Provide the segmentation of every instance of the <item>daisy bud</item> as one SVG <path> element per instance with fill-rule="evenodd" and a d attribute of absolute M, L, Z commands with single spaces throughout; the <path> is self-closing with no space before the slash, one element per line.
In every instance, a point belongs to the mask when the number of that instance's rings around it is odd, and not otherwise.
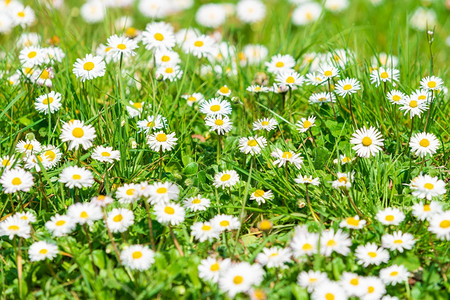
<path fill-rule="evenodd" d="M 31 140 L 29 141 L 35 140 L 35 136 L 34 133 L 30 133 L 26 134 L 26 140 Z"/>

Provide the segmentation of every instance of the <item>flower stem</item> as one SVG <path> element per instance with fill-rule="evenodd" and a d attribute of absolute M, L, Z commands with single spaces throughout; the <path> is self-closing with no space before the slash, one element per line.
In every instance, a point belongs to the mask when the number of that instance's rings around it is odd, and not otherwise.
<path fill-rule="evenodd" d="M 310 210 L 312 216 L 315 222 L 320 223 L 320 221 L 318 217 L 312 208 L 311 202 L 310 201 L 308 188 L 309 184 L 307 183 L 305 184 L 306 192 L 306 198 L 308 206 Z"/>
<path fill-rule="evenodd" d="M 345 191 L 346 194 L 351 204 L 356 211 L 358 215 L 358 216 L 362 218 L 363 216 L 362 212 L 358 209 L 356 205 L 352 199 L 349 192 L 347 191 Z"/>
<path fill-rule="evenodd" d="M 121 263 L 120 254 L 119 252 L 113 236 L 111 231 L 107 222 L 107 217 L 106 212 L 107 211 L 103 210 L 103 216 L 108 235 L 110 239 L 115 253 L 119 262 L 120 263 Z"/>
<path fill-rule="evenodd" d="M 178 251 L 180 255 L 180 256 L 184 257 L 184 254 L 174 234 L 171 226 L 169 226 L 170 234 L 173 240 L 174 244 Z"/>
<path fill-rule="evenodd" d="M 20 237 L 19 240 L 18 246 L 17 263 L 17 267 L 19 286 L 19 298 L 22 299 L 23 299 L 23 288 L 22 277 L 23 273 L 22 256 L 22 248 L 21 250 L 22 244 L 22 237 Z"/>
<path fill-rule="evenodd" d="M 331 88 L 330 78 L 328 78 L 328 87 L 330 98 L 331 105 L 333 112 L 335 120 L 337 120 L 336 114 L 334 106 L 332 99 Z"/>
<path fill-rule="evenodd" d="M 144 199 L 144 202 L 147 213 L 148 221 L 150 236 L 151 244 L 153 252 L 154 251 L 156 250 L 154 237 L 153 232 L 152 222 L 150 214 L 149 204 L 148 204 L 147 200 Z"/>

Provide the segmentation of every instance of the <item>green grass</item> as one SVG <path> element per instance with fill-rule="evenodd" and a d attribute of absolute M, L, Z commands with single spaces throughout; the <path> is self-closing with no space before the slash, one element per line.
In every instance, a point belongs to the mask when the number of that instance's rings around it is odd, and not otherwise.
<path fill-rule="evenodd" d="M 281 95 L 270 93 L 256 97 L 245 89 L 255 82 L 255 74 L 266 71 L 264 64 L 246 67 L 238 66 L 236 76 L 214 75 L 202 76 L 197 73 L 202 64 L 210 64 L 205 59 L 199 60 L 180 51 L 183 78 L 175 82 L 157 81 L 151 67 L 152 53 L 140 45 L 137 54 L 129 64 L 108 63 L 105 77 L 82 83 L 71 72 L 76 59 L 95 52 L 94 48 L 115 33 L 113 22 L 122 15 L 133 16 L 133 26 L 141 30 L 151 21 L 140 14 L 137 8 L 109 9 L 104 23 L 87 25 L 79 15 L 79 1 L 68 1 L 62 11 L 47 11 L 36 1 L 28 1 L 36 13 L 38 22 L 29 30 L 41 34 L 43 47 L 49 46 L 48 39 L 56 35 L 67 57 L 56 66 L 52 89 L 32 84 L 24 80 L 14 87 L 4 79 L 0 83 L 0 156 L 14 154 L 17 142 L 32 134 L 43 144 L 55 144 L 64 155 L 57 167 L 38 173 L 32 169 L 35 185 L 28 193 L 0 194 L 1 220 L 22 209 L 35 211 L 37 218 L 31 238 L 22 240 L 19 252 L 19 238 L 0 237 L 0 288 L 2 299 L 84 299 L 131 298 L 140 299 L 203 298 L 216 299 L 226 297 L 218 285 L 199 279 L 197 267 L 202 259 L 214 255 L 252 263 L 263 247 L 288 247 L 295 226 L 305 224 L 314 233 L 329 228 L 337 229 L 340 221 L 357 213 L 344 193 L 330 187 L 338 172 L 356 171 L 350 195 L 368 223 L 364 230 L 351 232 L 353 247 L 371 242 L 380 243 L 382 234 L 399 230 L 412 233 L 417 240 L 413 249 L 403 253 L 391 252 L 390 263 L 364 268 L 357 264 L 353 250 L 347 257 L 335 253 L 330 257 L 315 255 L 301 263 L 293 262 L 285 269 L 268 269 L 261 286 L 270 299 L 308 299 L 307 291 L 296 284 L 299 272 L 312 269 L 326 272 L 331 280 L 339 280 L 343 271 L 356 272 L 364 276 L 377 276 L 381 268 L 393 264 L 404 264 L 411 273 L 409 282 L 387 287 L 387 293 L 403 299 L 446 299 L 450 290 L 448 241 L 438 239 L 427 230 L 427 222 L 419 222 L 412 216 L 410 207 L 419 200 L 412 196 L 408 183 L 422 172 L 448 182 L 449 158 L 448 95 L 439 94 L 433 102 L 426 132 L 435 134 L 441 143 L 437 153 L 422 160 L 410 153 L 408 145 L 411 120 L 386 100 L 383 85 L 377 88 L 369 82 L 370 57 L 384 51 L 399 58 L 400 81 L 397 88 L 407 93 L 414 92 L 423 76 L 436 75 L 449 83 L 448 64 L 450 56 L 445 40 L 449 34 L 449 21 L 444 2 L 434 1 L 432 6 L 438 18 L 431 50 L 434 58 L 432 70 L 426 32 L 413 31 L 408 24 L 408 19 L 418 5 L 418 1 L 384 1 L 379 7 L 362 0 L 352 0 L 350 8 L 336 15 L 326 11 L 317 22 L 303 27 L 292 26 L 290 19 L 292 8 L 287 1 L 268 0 L 266 4 L 268 13 L 264 21 L 250 26 L 231 16 L 221 30 L 223 39 L 240 50 L 249 42 L 266 45 L 270 56 L 280 53 L 291 55 L 297 59 L 296 71 L 306 75 L 308 68 L 299 66 L 303 55 L 310 52 L 325 52 L 343 49 L 354 52 L 355 56 L 340 73 L 340 78 L 351 77 L 360 80 L 362 89 L 351 97 L 357 126 L 353 127 L 346 100 L 337 97 L 335 121 L 330 105 L 308 105 L 310 93 L 327 90 L 326 84 L 318 87 L 305 85 L 287 95 L 285 108 Z M 142 181 L 169 181 L 177 183 L 181 192 L 177 202 L 200 193 L 211 200 L 211 207 L 204 212 L 187 212 L 185 221 L 173 230 L 186 256 L 180 257 L 165 225 L 158 224 L 152 211 L 153 232 L 158 250 L 152 268 L 143 272 L 133 271 L 119 264 L 102 219 L 90 227 L 91 248 L 81 225 L 70 236 L 53 238 L 43 225 L 55 214 L 65 214 L 68 206 L 76 202 L 85 202 L 100 194 L 114 195 L 118 186 Z M 217 164 L 217 135 L 204 125 L 204 116 L 196 107 L 189 107 L 181 95 L 200 91 L 209 100 L 224 83 L 232 90 L 232 131 L 225 135 Z M 138 118 L 130 118 L 126 108 L 130 100 L 143 101 L 152 106 L 144 114 L 161 114 L 168 119 L 168 131 L 176 133 L 177 145 L 160 160 L 160 154 L 151 150 L 136 125 Z M 92 149 L 72 151 L 59 139 L 62 123 L 73 119 L 82 120 L 95 127 L 97 135 L 93 145 L 106 145 L 120 151 L 121 161 L 106 165 L 91 159 Z M 378 128 L 385 140 L 383 150 L 373 158 L 358 158 L 350 164 L 343 165 L 332 163 L 341 154 L 355 154 L 349 141 L 354 131 L 362 126 Z M 220 212 L 236 216 L 243 222 L 241 230 L 226 233 L 228 245 L 221 239 L 200 243 L 189 236 L 193 222 L 209 220 Z M 239 151 L 238 138 L 253 136 L 252 122 L 263 117 L 274 117 L 280 122 L 277 129 L 265 135 L 268 141 L 267 149 L 253 159 Z M 132 205 L 136 223 L 123 234 L 114 234 L 115 241 L 120 249 L 131 244 L 150 244 L 145 203 L 141 200 Z M 17 27 L 8 35 L 0 35 L 0 49 L 7 54 L 0 62 L 0 70 L 12 75 L 20 66 L 16 37 L 27 30 Z M 97 180 L 91 188 L 69 189 L 58 181 L 59 174 L 69 165 L 82 166 L 92 171 Z M 61 253 L 52 261 L 30 262 L 27 255 L 28 247 L 36 240 L 55 241 Z M 301 170 L 274 167 L 270 153 L 275 147 L 299 152 L 305 160 Z M 51 116 L 36 113 L 34 99 L 51 90 L 61 93 L 63 107 Z M 177 29 L 197 26 L 203 33 L 212 32 L 195 24 L 195 13 L 200 4 L 209 1 L 197 1 L 194 7 L 166 19 Z M 384 227 L 374 217 L 384 207 L 398 207 L 407 215 L 399 226 Z M 241 182 L 230 190 L 215 189 L 212 183 L 215 174 L 226 169 L 237 170 Z M 293 182 L 298 173 L 320 178 L 320 186 L 308 188 L 312 208 L 321 219 L 315 223 L 306 202 L 305 186 Z M 317 145 L 304 133 L 298 133 L 294 122 L 310 115 L 318 117 L 311 131 Z M 247 198 L 257 188 L 274 191 L 275 198 L 260 206 Z M 423 132 L 427 111 L 419 118 L 415 116 L 413 133 Z M 256 226 L 264 218 L 275 225 L 270 233 L 262 233 Z M 448 194 L 436 199 L 448 210 Z M 19 267 L 17 260 L 20 251 L 24 267 Z M 115 201 L 110 207 L 124 206 Z M 22 273 L 22 284 L 18 278 L 19 268 Z M 274 77 L 266 72 L 272 85 Z"/>

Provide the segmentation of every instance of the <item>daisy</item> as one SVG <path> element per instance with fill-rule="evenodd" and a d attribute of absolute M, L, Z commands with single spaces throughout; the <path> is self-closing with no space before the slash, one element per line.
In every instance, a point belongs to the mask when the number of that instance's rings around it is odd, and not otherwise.
<path fill-rule="evenodd" d="M 240 225 L 241 225 L 240 222 L 237 217 L 236 217 L 229 215 L 219 214 L 221 215 L 217 215 L 210 220 L 210 223 L 215 227 L 221 230 L 222 231 L 228 231 L 235 230 L 239 229 Z"/>
<path fill-rule="evenodd" d="M 86 203 L 76 203 L 69 206 L 67 211 L 67 215 L 73 219 L 77 223 L 81 224 L 81 225 L 85 224 L 92 225 L 96 221 L 102 218 L 103 216 L 102 212 L 99 206 L 97 206 L 94 204 L 88 202 Z"/>
<path fill-rule="evenodd" d="M 48 146 L 44 146 L 42 150 L 42 154 L 45 156 L 47 164 L 47 168 L 52 168 L 58 164 L 62 156 L 62 154 L 60 150 L 54 146 L 52 145 L 46 145 Z"/>
<path fill-rule="evenodd" d="M 8 169 L 4 170 L 2 175 L 0 178 L 0 183 L 3 187 L 3 192 L 7 194 L 11 194 L 20 191 L 24 192 L 28 192 L 34 184 L 34 179 L 32 173 L 31 173 L 20 168 L 16 168 L 12 169 Z"/>
<path fill-rule="evenodd" d="M 253 93 L 267 93 L 269 90 L 270 89 L 264 86 L 256 85 L 252 85 L 248 87 L 247 88 L 246 90 Z"/>
<path fill-rule="evenodd" d="M 396 231 L 391 234 L 387 233 L 383 235 L 381 240 L 382 246 L 383 247 L 392 251 L 396 250 L 400 252 L 402 254 L 404 250 L 408 250 L 412 249 L 415 243 L 414 237 L 412 234 L 406 233 L 402 233 L 402 231 Z"/>
<path fill-rule="evenodd" d="M 167 16 L 171 9 L 171 2 L 167 2 L 158 0 L 141 0 L 138 4 L 138 8 L 141 13 L 148 18 L 157 19 L 163 18 Z"/>
<path fill-rule="evenodd" d="M 185 218 L 185 211 L 183 207 L 178 204 L 171 202 L 165 203 L 167 204 L 162 203 L 155 205 L 154 209 L 157 221 L 162 224 L 176 226 L 183 222 Z"/>
<path fill-rule="evenodd" d="M 321 84 L 326 80 L 321 74 L 314 72 L 315 73 L 310 73 L 306 74 L 306 81 L 308 85 L 310 85 L 317 86 Z"/>
<path fill-rule="evenodd" d="M 242 22 L 247 23 L 255 23 L 263 20 L 266 14 L 266 8 L 263 2 L 259 0 L 242 0 L 237 3 L 236 8 L 236 12 L 237 16 Z"/>
<path fill-rule="evenodd" d="M 389 82 L 398 82 L 400 74 L 400 72 L 396 69 L 394 69 L 381 67 L 372 71 L 370 74 L 370 82 L 376 86 L 377 88 L 381 83 L 382 82 L 384 83 Z"/>
<path fill-rule="evenodd" d="M 424 202 L 415 203 L 412 207 L 412 214 L 417 218 L 422 221 L 427 220 L 431 220 L 432 216 L 436 214 L 441 213 L 443 212 L 442 207 L 443 206 L 439 203 L 434 201 L 430 201 L 429 204 L 423 203 Z"/>
<path fill-rule="evenodd" d="M 147 136 L 147 142 L 151 149 L 156 152 L 161 151 L 159 152 L 164 152 L 172 150 L 173 148 L 177 143 L 176 141 L 178 140 L 175 136 L 175 132 L 173 132 L 169 134 L 164 133 L 163 131 L 159 131 Z"/>
<path fill-rule="evenodd" d="M 211 257 L 202 260 L 198 266 L 198 271 L 199 275 L 198 276 L 204 280 L 210 281 L 216 283 L 218 282 L 220 273 L 225 271 L 231 264 L 231 263 L 230 259 L 219 260 L 215 258 Z"/>
<path fill-rule="evenodd" d="M 205 119 L 205 124 L 210 127 L 210 132 L 215 131 L 216 131 L 218 135 L 224 135 L 230 131 L 231 131 L 232 127 L 232 123 L 229 117 L 225 115 L 208 115 Z"/>
<path fill-rule="evenodd" d="M 168 50 L 172 49 L 175 45 L 175 37 L 172 25 L 164 22 L 152 22 L 154 23 L 147 24 L 146 28 L 142 35 L 142 40 L 147 50 L 151 50 L 155 49 L 160 50 Z"/>
<path fill-rule="evenodd" d="M 321 232 L 322 234 L 320 238 L 320 250 L 322 255 L 326 256 L 330 256 L 334 252 L 338 253 L 345 256 L 349 254 L 352 243 L 351 239 L 350 239 L 348 234 L 339 229 L 339 230 L 335 231 L 332 229 Z"/>
<path fill-rule="evenodd" d="M 305 80 L 303 76 L 298 73 L 294 71 L 283 71 L 279 73 L 278 73 L 275 79 L 275 81 L 279 83 L 287 86 L 293 89 L 297 87 L 302 85 L 304 81 Z"/>
<path fill-rule="evenodd" d="M 98 147 L 95 147 L 92 154 L 91 155 L 92 158 L 101 162 L 113 163 L 115 161 L 113 160 L 119 161 L 120 159 L 120 151 L 116 150 L 115 149 L 114 151 L 112 147 L 96 146 Z"/>
<path fill-rule="evenodd" d="M 239 140 L 239 147 L 240 151 L 246 154 L 251 154 L 252 156 L 256 154 L 260 154 L 262 149 L 267 146 L 267 139 L 263 137 L 258 137 L 257 135 L 253 137 L 244 137 Z"/>
<path fill-rule="evenodd" d="M 14 5 L 12 5 L 10 12 L 10 16 L 15 24 L 15 25 L 19 25 L 23 28 L 30 26 L 35 22 L 36 18 L 35 14 L 33 10 L 33 9 L 28 6 L 24 6 L 19 2 L 14 1 Z"/>
<path fill-rule="evenodd" d="M 154 55 L 155 61 L 157 66 L 170 66 L 177 65 L 181 62 L 179 54 L 177 52 L 170 50 L 163 49 L 161 50 L 156 50 Z"/>
<path fill-rule="evenodd" d="M 28 140 L 28 139 L 24 141 L 24 140 L 19 141 L 16 146 L 16 150 L 20 153 L 25 153 L 28 155 L 35 153 L 39 153 L 40 152 L 42 148 L 41 143 L 34 139 Z"/>
<path fill-rule="evenodd" d="M 10 169 L 16 162 L 16 158 L 13 156 L 6 155 L 1 157 L 0 158 L 0 168 Z"/>
<path fill-rule="evenodd" d="M 188 106 L 192 106 L 196 103 L 197 103 L 201 104 L 205 99 L 203 95 L 200 93 L 192 93 L 194 94 L 189 94 L 181 96 L 183 98 L 187 100 L 187 102 Z"/>
<path fill-rule="evenodd" d="M 87 80 L 91 80 L 98 77 L 103 77 L 105 74 L 106 66 L 104 61 L 102 57 L 98 56 L 94 56 L 91 54 L 87 54 L 84 59 L 78 58 L 73 66 L 73 72 L 77 78 L 79 78 L 83 82 Z"/>
<path fill-rule="evenodd" d="M 92 146 L 92 142 L 96 135 L 95 129 L 90 125 L 85 125 L 83 121 L 77 120 L 73 120 L 63 124 L 60 137 L 63 142 L 69 142 L 69 150 L 77 149 L 80 145 L 86 150 Z"/>
<path fill-rule="evenodd" d="M 21 50 L 19 54 L 19 59 L 21 63 L 22 66 L 25 67 L 32 68 L 41 64 L 44 62 L 44 51 L 42 48 L 31 46 L 33 47 L 27 47 Z"/>
<path fill-rule="evenodd" d="M 244 47 L 243 50 L 238 56 L 240 60 L 241 65 L 245 66 L 246 65 L 257 65 L 261 63 L 261 62 L 265 60 L 268 54 L 268 50 L 265 46 L 257 44 L 249 44 Z"/>
<path fill-rule="evenodd" d="M 216 188 L 220 187 L 222 188 L 231 187 L 237 184 L 240 180 L 239 176 L 237 172 L 233 170 L 225 170 L 225 171 L 217 173 L 214 177 L 214 183 L 213 183 Z"/>
<path fill-rule="evenodd" d="M 379 211 L 376 215 L 376 219 L 381 223 L 386 226 L 393 225 L 397 226 L 398 225 L 403 221 L 405 217 L 404 213 L 399 210 L 398 208 L 394 208 L 388 207 L 383 210 Z"/>
<path fill-rule="evenodd" d="M 443 86 L 444 83 L 442 79 L 438 77 L 432 76 L 427 76 L 420 81 L 421 88 L 425 89 L 426 90 L 441 90 Z"/>
<path fill-rule="evenodd" d="M 425 199 L 430 200 L 435 197 L 442 195 L 446 193 L 445 184 L 444 180 L 440 180 L 436 177 L 432 177 L 428 175 L 419 175 L 411 182 L 410 187 L 412 191 L 412 195 L 421 199 Z"/>
<path fill-rule="evenodd" d="M 436 235 L 438 239 L 445 240 L 450 240 L 450 211 L 444 211 L 444 212 L 437 214 L 433 215 L 433 216 L 429 222 L 429 225 L 428 230 Z"/>
<path fill-rule="evenodd" d="M 427 156 L 425 155 L 430 154 L 430 156 L 432 156 L 436 153 L 437 149 L 439 146 L 439 141 L 434 134 L 430 133 L 428 133 L 422 132 L 424 133 L 418 133 L 413 136 L 409 144 L 411 148 L 411 152 L 412 150 L 417 156 L 422 157 Z"/>
<path fill-rule="evenodd" d="M 4 11 L 0 12 L 0 33 L 5 34 L 9 34 L 14 27 L 14 22 L 7 12 L 2 12 Z"/>
<path fill-rule="evenodd" d="M 280 167 L 281 167 L 288 164 L 286 163 L 290 163 L 292 164 L 298 169 L 300 169 L 303 162 L 303 160 L 301 156 L 300 155 L 288 150 L 283 152 L 281 149 L 277 148 L 271 153 L 271 157 L 277 158 L 274 162 L 273 160 L 273 165 Z"/>
<path fill-rule="evenodd" d="M 73 166 L 65 167 L 60 174 L 58 181 L 65 184 L 66 187 L 71 188 L 78 187 L 76 188 L 91 187 L 94 182 L 94 178 L 92 172 L 83 167 Z"/>
<path fill-rule="evenodd" d="M 106 222 L 108 226 L 112 233 L 117 233 L 117 232 L 121 233 L 126 231 L 134 222 L 134 215 L 132 211 L 128 209 L 122 208 L 115 208 L 107 214 L 107 218 Z"/>
<path fill-rule="evenodd" d="M 368 276 L 370 277 L 365 277 L 362 284 L 364 288 L 364 292 L 360 297 L 360 299 L 365 300 L 370 300 L 379 299 L 385 294 L 386 290 L 386 288 L 384 284 L 380 278 L 373 276 Z"/>
<path fill-rule="evenodd" d="M 347 78 L 345 79 L 339 80 L 336 85 L 336 90 L 335 90 L 337 94 L 343 97 L 350 95 L 357 92 L 357 91 L 361 89 L 360 83 L 358 80 L 351 78 Z"/>
<path fill-rule="evenodd" d="M 207 241 L 205 240 L 211 241 L 220 237 L 220 232 L 221 232 L 219 228 L 215 227 L 209 222 L 195 222 L 191 227 L 191 234 L 194 238 L 200 242 L 202 242 Z"/>
<path fill-rule="evenodd" d="M 337 177 L 338 179 L 332 182 L 332 187 L 336 189 L 342 189 L 346 190 L 350 189 L 351 186 L 354 179 L 354 171 L 347 173 L 342 173 L 338 172 L 337 175 Z"/>
<path fill-rule="evenodd" d="M 323 76 L 325 79 L 329 79 L 338 76 L 339 72 L 339 70 L 335 67 L 331 65 L 326 65 L 319 68 L 319 74 Z"/>
<path fill-rule="evenodd" d="M 313 22 L 317 20 L 320 16 L 322 12 L 322 7 L 320 4 L 313 2 L 306 2 L 299 5 L 298 5 L 296 9 L 293 11 L 292 16 L 292 20 L 293 24 L 300 26 L 302 26 Z"/>
<path fill-rule="evenodd" d="M 218 94 L 221 96 L 228 97 L 231 95 L 231 89 L 226 85 L 223 86 L 215 93 Z"/>
<path fill-rule="evenodd" d="M 315 104 L 317 103 L 321 105 L 324 103 L 333 102 L 337 101 L 336 100 L 335 95 L 331 93 L 331 94 L 328 92 L 322 92 L 320 93 L 313 93 L 310 97 L 308 101 L 310 102 L 308 103 Z"/>
<path fill-rule="evenodd" d="M 98 23 L 104 20 L 106 13 L 106 7 L 104 2 L 100 1 L 87 1 L 87 2 L 83 4 L 80 8 L 80 14 L 84 20 L 86 22 L 90 24 Z"/>
<path fill-rule="evenodd" d="M 430 93 L 428 90 L 418 89 L 417 89 L 409 96 L 409 100 L 411 101 L 413 100 L 419 102 L 427 102 L 431 101 Z"/>
<path fill-rule="evenodd" d="M 14 215 L 21 219 L 29 223 L 33 223 L 37 221 L 35 213 L 30 211 L 26 211 L 22 212 L 19 212 Z"/>
<path fill-rule="evenodd" d="M 375 243 L 369 243 L 365 245 L 360 245 L 356 248 L 355 253 L 357 259 L 358 259 L 357 263 L 366 267 L 370 265 L 379 265 L 382 263 L 387 263 L 390 257 L 388 251 L 378 247 Z"/>
<path fill-rule="evenodd" d="M 273 198 L 273 194 L 271 190 L 269 190 L 265 191 L 260 189 L 256 189 L 250 196 L 250 200 L 256 200 L 259 206 L 260 204 L 267 202 L 265 201 Z"/>
<path fill-rule="evenodd" d="M 113 55 L 116 59 L 125 58 L 136 55 L 135 49 L 138 48 L 137 41 L 128 38 L 123 36 L 120 37 L 116 35 L 113 35 L 108 38 L 107 43 L 107 47 L 110 47 L 111 49 L 108 53 L 109 55 Z"/>
<path fill-rule="evenodd" d="M 54 77 L 54 71 L 52 67 L 49 68 L 41 70 L 40 69 L 36 69 L 31 78 L 31 81 L 33 81 L 37 84 L 43 86 L 52 87 L 52 80 Z"/>
<path fill-rule="evenodd" d="M 230 266 L 222 272 L 219 281 L 219 286 L 222 291 L 225 292 L 232 298 L 237 294 L 242 292 L 246 292 L 254 285 L 259 285 L 263 278 L 264 272 L 261 266 L 257 264 L 251 265 L 247 262 L 239 262 L 241 263 L 236 263 Z"/>
<path fill-rule="evenodd" d="M 266 62 L 265 64 L 268 70 L 268 72 L 275 74 L 282 73 L 280 72 L 292 71 L 295 65 L 295 59 L 290 55 L 285 55 L 277 54 L 271 58 L 270 62 Z"/>
<path fill-rule="evenodd" d="M 30 237 L 31 229 L 31 225 L 27 221 L 22 219 L 17 216 L 9 216 L 11 217 L 7 217 L 4 221 L 0 222 L 0 236 L 8 236 L 10 240 L 13 240 L 14 236 L 17 236 L 26 239 Z"/>
<path fill-rule="evenodd" d="M 330 281 L 323 281 L 322 283 L 318 284 L 314 290 L 314 291 L 311 298 L 313 300 L 327 300 L 331 299 L 338 300 L 344 300 L 348 298 L 344 289 L 339 283 Z"/>
<path fill-rule="evenodd" d="M 315 233 L 310 233 L 306 231 L 295 232 L 290 244 L 290 248 L 291 247 L 293 251 L 294 257 L 300 257 L 306 255 L 310 256 L 316 253 L 318 249 L 319 235 Z"/>
<path fill-rule="evenodd" d="M 319 178 L 313 178 L 312 175 L 308 176 L 306 175 L 302 176 L 300 173 L 297 178 L 294 179 L 295 182 L 299 184 L 311 184 L 315 186 L 318 186 L 320 183 Z"/>
<path fill-rule="evenodd" d="M 353 157 L 350 157 L 342 154 L 339 156 L 339 160 L 337 159 L 336 159 L 332 162 L 336 163 L 340 162 L 342 165 L 352 162 L 357 158 Z"/>
<path fill-rule="evenodd" d="M 183 72 L 178 65 L 172 65 L 170 66 L 162 66 L 157 69 L 155 73 L 155 76 L 157 79 L 168 80 L 172 82 L 182 78 Z"/>
<path fill-rule="evenodd" d="M 41 155 L 30 155 L 24 159 L 25 163 L 25 168 L 30 170 L 34 168 L 36 170 L 34 171 L 40 172 L 41 170 L 41 165 L 45 170 L 48 165 L 49 164 L 46 157 Z"/>
<path fill-rule="evenodd" d="M 38 241 L 30 245 L 28 252 L 29 258 L 31 262 L 38 261 L 42 261 L 47 259 L 52 260 L 56 257 L 59 251 L 58 250 L 58 246 L 53 244 L 48 243 L 44 241 Z"/>
<path fill-rule="evenodd" d="M 65 57 L 66 56 L 62 49 L 58 47 L 49 47 L 44 49 L 44 62 L 48 64 L 50 64 L 61 63 Z"/>
<path fill-rule="evenodd" d="M 90 198 L 92 203 L 100 207 L 104 207 L 114 202 L 114 199 L 109 196 L 101 195 Z"/>
<path fill-rule="evenodd" d="M 372 56 L 371 58 L 371 62 L 375 67 L 379 65 L 383 66 L 392 67 L 392 68 L 397 66 L 398 64 L 398 57 L 382 52 L 375 56 Z"/>
<path fill-rule="evenodd" d="M 205 27 L 212 28 L 216 28 L 224 24 L 226 19 L 226 14 L 224 8 L 221 4 L 212 3 L 208 3 L 200 6 L 197 11 L 195 17 L 197 23 Z"/>
<path fill-rule="evenodd" d="M 375 127 L 371 127 L 367 130 L 365 127 L 359 129 L 353 134 L 350 140 L 350 144 L 356 145 L 351 148 L 356 151 L 358 156 L 370 158 L 368 157 L 374 156 L 380 151 L 383 144 L 384 139 L 382 138 L 381 134 Z"/>
<path fill-rule="evenodd" d="M 141 116 L 141 115 L 143 111 L 145 105 L 146 107 L 146 102 L 134 102 L 130 100 L 129 103 L 129 105 L 126 105 L 126 109 L 130 116 L 131 117 L 133 118 Z M 149 105 L 149 110 L 151 107 L 151 105 Z"/>
<path fill-rule="evenodd" d="M 38 97 L 35 101 L 35 108 L 38 112 L 46 114 L 53 113 L 59 110 L 62 104 L 61 103 L 61 94 L 53 91 L 48 94 L 45 94 Z"/>
<path fill-rule="evenodd" d="M 212 54 L 213 50 L 216 46 L 214 40 L 208 36 L 204 35 L 200 35 L 188 40 L 184 43 L 182 47 L 184 52 L 188 54 L 191 54 L 198 58 L 200 58 L 208 56 Z"/>
<path fill-rule="evenodd" d="M 315 121 L 316 117 L 315 116 L 311 116 L 306 119 L 307 118 L 301 118 L 301 120 L 296 123 L 297 129 L 300 133 L 306 132 L 309 129 L 314 126 L 316 126 Z"/>
<path fill-rule="evenodd" d="M 72 218 L 66 215 L 61 215 L 57 214 L 54 216 L 52 216 L 50 220 L 45 223 L 45 226 L 47 230 L 51 232 L 54 237 L 57 237 L 64 236 L 71 233 L 75 228 L 77 224 L 76 223 Z"/>
<path fill-rule="evenodd" d="M 221 98 L 212 98 L 212 99 L 202 102 L 201 106 L 200 107 L 200 112 L 201 112 L 208 115 L 227 115 L 231 114 L 232 110 L 231 105 L 228 101 L 220 99 Z"/>
<path fill-rule="evenodd" d="M 146 246 L 142 245 L 131 245 L 123 250 L 120 254 L 120 259 L 123 265 L 133 270 L 143 271 L 148 270 L 155 261 L 154 257 L 155 253 L 150 249 Z"/>
<path fill-rule="evenodd" d="M 392 103 L 397 105 L 401 105 L 403 101 L 404 101 L 408 98 L 407 97 L 403 92 L 396 90 L 391 90 L 387 95 L 388 100 Z"/>
<path fill-rule="evenodd" d="M 288 268 L 284 264 L 291 262 L 291 256 L 292 254 L 290 249 L 286 248 L 270 247 L 272 248 L 263 248 L 261 253 L 257 254 L 256 260 L 258 263 L 269 268 Z"/>
<path fill-rule="evenodd" d="M 402 265 L 392 265 L 392 266 L 385 268 L 381 269 L 380 272 L 380 278 L 385 284 L 389 284 L 394 286 L 398 283 L 402 283 L 408 280 L 408 278 L 410 274 L 406 268 Z"/>
<path fill-rule="evenodd" d="M 278 123 L 276 119 L 272 118 L 262 118 L 264 119 L 259 119 L 253 123 L 253 130 L 265 130 L 269 132 L 270 131 L 274 129 L 278 126 Z"/>
<path fill-rule="evenodd" d="M 136 201 L 139 197 L 140 196 L 139 191 L 139 185 L 132 183 L 127 183 L 122 186 L 118 188 L 117 189 L 116 194 L 115 194 L 120 203 L 132 203 Z"/>
<path fill-rule="evenodd" d="M 349 60 L 348 50 L 344 49 L 336 49 L 327 53 L 323 59 L 334 65 L 337 65 L 343 69 Z"/>
<path fill-rule="evenodd" d="M 363 285 L 363 277 L 362 277 L 355 273 L 347 272 L 343 272 L 339 281 L 341 286 L 343 287 L 346 292 L 348 296 L 354 296 L 358 297 L 362 296 L 365 292 L 365 288 Z"/>
<path fill-rule="evenodd" d="M 427 105 L 426 101 L 419 101 L 415 100 L 410 97 L 406 97 L 406 99 L 401 102 L 400 105 L 401 105 L 399 109 L 406 112 L 403 114 L 405 115 L 410 112 L 410 118 L 412 118 L 416 115 L 420 117 L 421 113 L 428 110 L 429 108 Z"/>
<path fill-rule="evenodd" d="M 149 186 L 148 191 L 145 196 L 151 204 L 163 204 L 168 203 L 172 200 L 177 200 L 179 196 L 180 191 L 178 186 L 174 183 L 168 182 L 156 182 Z"/>
<path fill-rule="evenodd" d="M 310 270 L 308 271 L 304 271 L 300 272 L 297 278 L 297 284 L 302 287 L 306 289 L 310 293 L 312 293 L 317 287 L 318 286 L 324 282 L 329 282 L 327 274 L 324 272 Z"/>
<path fill-rule="evenodd" d="M 199 211 L 206 211 L 206 210 L 210 205 L 210 200 L 207 198 L 202 197 L 199 193 L 199 195 L 192 197 L 186 198 L 184 201 L 184 207 L 194 212 Z"/>

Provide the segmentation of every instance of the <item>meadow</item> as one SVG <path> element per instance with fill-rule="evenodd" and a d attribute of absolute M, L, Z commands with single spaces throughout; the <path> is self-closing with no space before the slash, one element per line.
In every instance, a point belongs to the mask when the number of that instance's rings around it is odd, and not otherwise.
<path fill-rule="evenodd" d="M 450 1 L 431 0 L 265 0 L 87 0 L 0 0 L 0 241 L 0 299 L 385 299 L 448 299 L 450 291 L 450 217 L 448 195 L 450 140 L 448 90 L 450 51 Z"/>

